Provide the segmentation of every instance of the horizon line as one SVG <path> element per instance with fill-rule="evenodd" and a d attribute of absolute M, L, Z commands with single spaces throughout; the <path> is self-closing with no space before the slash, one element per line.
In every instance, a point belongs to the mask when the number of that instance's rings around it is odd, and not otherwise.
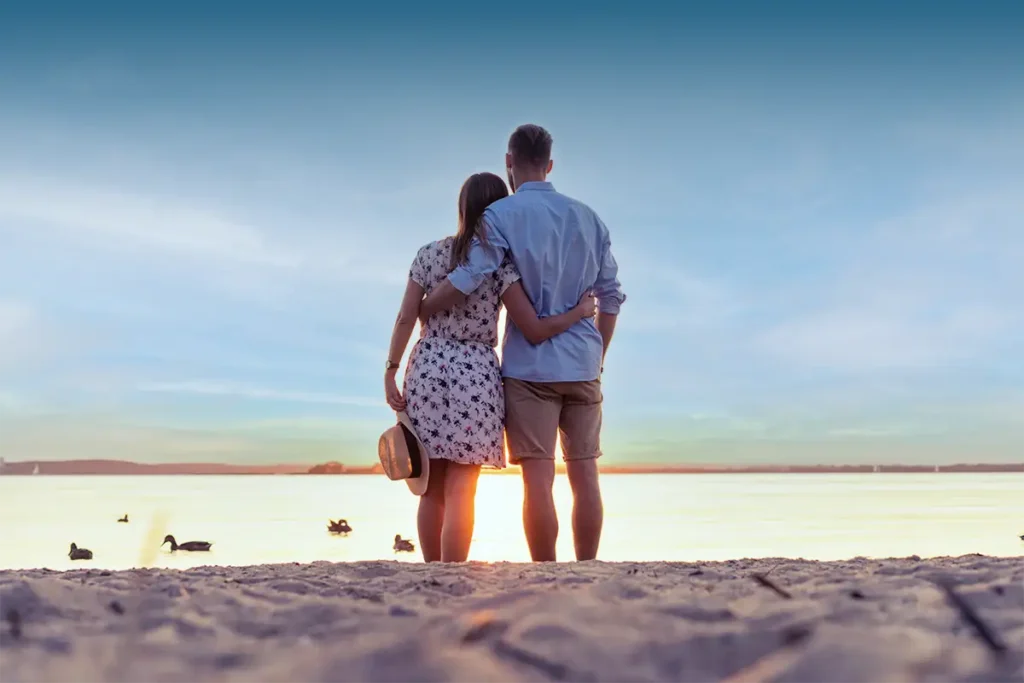
<path fill-rule="evenodd" d="M 354 475 L 383 473 L 379 463 L 351 465 L 342 462 L 246 464 L 194 461 L 143 463 L 134 461 L 113 459 L 31 460 L 8 461 L 0 457 L 0 472 L 9 476 L 45 474 L 52 476 L 91 476 L 102 475 L 121 476 L 135 474 L 218 474 L 214 472 L 190 472 L 186 470 L 220 470 L 219 474 L 267 474 Z M 853 473 L 883 473 L 916 472 L 953 473 L 964 471 L 1024 472 L 1024 463 L 1003 463 L 965 462 L 949 464 L 911 464 L 895 462 L 879 463 L 806 464 L 784 463 L 691 463 L 669 464 L 665 463 L 609 464 L 599 466 L 600 471 L 611 474 L 704 473 L 810 473 L 816 472 Z M 503 469 L 483 469 L 482 474 L 513 474 L 521 468 L 516 465 L 509 465 Z M 89 468 L 142 470 L 140 472 L 80 471 Z M 556 462 L 556 472 L 564 472 L 564 463 Z M 53 468 L 79 471 L 51 472 Z M 153 472 L 153 470 L 178 470 L 170 472 Z M 48 466 L 50 472 L 43 471 Z"/>

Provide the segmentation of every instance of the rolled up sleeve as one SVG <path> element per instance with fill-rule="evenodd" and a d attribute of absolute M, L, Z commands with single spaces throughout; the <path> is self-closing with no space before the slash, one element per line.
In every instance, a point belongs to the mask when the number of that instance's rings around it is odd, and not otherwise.
<path fill-rule="evenodd" d="M 618 279 L 618 266 L 611 250 L 610 238 L 605 228 L 601 264 L 598 278 L 594 286 L 594 293 L 598 300 L 600 314 L 618 315 L 621 306 L 626 300 L 626 296 Z"/>
<path fill-rule="evenodd" d="M 501 267 L 509 246 L 501 233 L 499 217 L 489 208 L 484 214 L 484 220 L 486 233 L 484 241 L 474 237 L 471 243 L 467 261 L 452 271 L 448 276 L 448 280 L 457 290 L 468 295 L 477 289 L 483 281 Z"/>

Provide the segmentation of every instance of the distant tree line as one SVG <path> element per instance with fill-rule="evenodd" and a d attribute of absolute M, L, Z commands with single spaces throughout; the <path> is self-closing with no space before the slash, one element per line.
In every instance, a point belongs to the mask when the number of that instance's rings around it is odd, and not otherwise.
<path fill-rule="evenodd" d="M 369 466 L 348 466 L 342 463 L 335 461 L 318 464 L 308 469 L 308 474 L 376 474 L 383 473 L 383 469 L 379 463 Z"/>

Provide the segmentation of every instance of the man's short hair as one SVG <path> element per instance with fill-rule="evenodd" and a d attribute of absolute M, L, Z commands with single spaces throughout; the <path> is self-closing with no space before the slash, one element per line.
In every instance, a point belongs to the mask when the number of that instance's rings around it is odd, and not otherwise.
<path fill-rule="evenodd" d="M 532 168 L 541 168 L 546 166 L 551 159 L 551 154 L 553 139 L 549 132 L 541 126 L 533 124 L 524 124 L 516 128 L 509 138 L 508 150 L 512 157 L 513 166 Z"/>

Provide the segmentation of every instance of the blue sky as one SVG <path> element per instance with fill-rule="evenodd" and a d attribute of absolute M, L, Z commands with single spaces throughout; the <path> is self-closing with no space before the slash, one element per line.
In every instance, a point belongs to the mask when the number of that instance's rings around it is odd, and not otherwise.
<path fill-rule="evenodd" d="M 563 8 L 389 7 L 386 14 L 292 3 L 276 8 L 183 4 L 163 9 L 97 4 L 86 9 L 0 9 L 0 449 L 6 458 L 129 457 L 136 460 L 373 461 L 376 437 L 390 419 L 381 391 L 382 362 L 409 264 L 419 246 L 454 231 L 456 194 L 468 173 L 501 170 L 508 133 L 519 123 L 540 122 L 555 135 L 555 187 L 592 205 L 610 227 L 628 300 L 605 371 L 607 461 L 923 462 L 1020 460 L 1024 441 L 1024 57 L 1024 13 L 1010 4 L 901 6 L 778 4 L 769 13 L 752 4 Z"/>

